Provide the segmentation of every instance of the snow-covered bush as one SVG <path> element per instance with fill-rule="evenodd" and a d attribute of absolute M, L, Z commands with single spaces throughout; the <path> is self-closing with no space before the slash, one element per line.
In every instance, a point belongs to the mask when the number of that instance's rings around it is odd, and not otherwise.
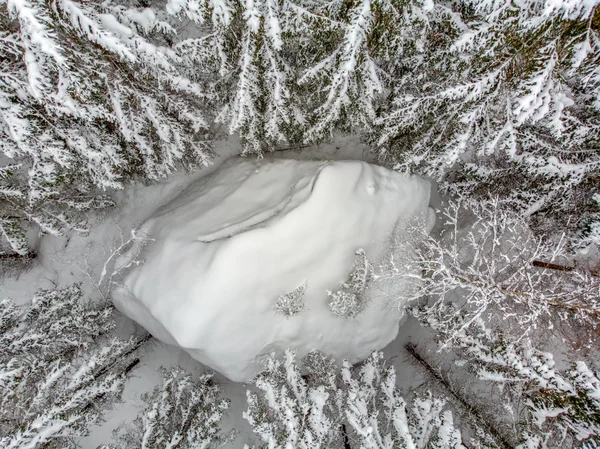
<path fill-rule="evenodd" d="M 21 309 L 8 299 L 0 302 L 0 418 L 0 447 L 7 449 L 43 447 L 76 447 L 75 437 L 86 434 L 87 426 L 101 419 L 103 408 L 118 400 L 128 368 L 126 355 L 138 344 L 134 339 L 127 341 L 106 338 L 106 334 L 114 327 L 111 306 L 95 307 L 84 302 L 78 285 L 59 290 L 41 291 L 35 295 L 31 304 Z"/>
<path fill-rule="evenodd" d="M 365 291 L 373 277 L 373 269 L 367 258 L 364 250 L 360 249 L 356 253 L 357 256 L 347 281 L 343 283 L 341 287 L 332 292 L 328 290 L 328 305 L 331 311 L 337 316 L 350 318 L 354 317 L 364 309 L 366 300 Z"/>
<path fill-rule="evenodd" d="M 306 289 L 307 284 L 306 280 L 302 285 L 290 292 L 280 296 L 277 300 L 275 306 L 275 310 L 287 316 L 292 316 L 298 314 L 304 307 L 303 297 Z"/>
<path fill-rule="evenodd" d="M 389 449 L 397 447 L 423 448 L 428 447 L 463 449 L 461 433 L 455 428 L 451 412 L 444 409 L 444 400 L 433 398 L 429 393 L 415 398 L 410 405 L 406 404 L 396 389 L 396 375 L 393 367 L 386 364 L 381 353 L 375 353 L 356 369 L 346 362 L 340 371 L 333 361 L 314 353 L 306 360 L 302 368 L 307 372 L 303 375 L 293 352 L 288 350 L 283 361 L 271 356 L 266 362 L 266 370 L 255 379 L 254 383 L 264 397 L 248 390 L 248 409 L 244 415 L 267 448 L 274 449 L 312 449 L 337 447 L 375 449 Z"/>
<path fill-rule="evenodd" d="M 81 213 L 113 204 L 109 198 L 98 194 L 97 190 L 120 188 L 123 182 L 134 175 L 152 179 L 163 176 L 181 162 L 191 165 L 207 163 L 208 151 L 203 135 L 202 88 L 181 75 L 182 57 L 172 49 L 160 45 L 160 36 L 169 36 L 175 31 L 149 8 L 128 8 L 112 2 L 83 2 L 64 0 L 49 3 L 36 0 L 7 0 L 0 4 L 0 190 L 0 233 L 17 253 L 26 254 L 28 250 L 22 221 L 28 221 L 37 225 L 41 231 L 55 234 L 66 228 L 86 231 Z"/>
<path fill-rule="evenodd" d="M 133 424 L 124 426 L 116 430 L 120 449 L 138 448 L 143 449 L 195 449 L 200 448 L 205 449 L 220 448 L 228 439 L 222 433 L 219 426 L 222 417 L 229 405 L 229 400 L 219 398 L 220 388 L 214 384 L 210 374 L 195 376 L 186 374 L 179 367 L 164 372 L 162 385 L 144 395 L 144 400 L 149 406 L 137 417 Z"/>

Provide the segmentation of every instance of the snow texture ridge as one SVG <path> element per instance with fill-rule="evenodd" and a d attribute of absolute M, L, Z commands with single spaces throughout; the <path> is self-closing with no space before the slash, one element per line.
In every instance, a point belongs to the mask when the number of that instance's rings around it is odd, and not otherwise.
<path fill-rule="evenodd" d="M 262 360 L 273 352 L 281 354 L 288 348 L 296 349 L 300 358 L 314 349 L 354 363 L 382 348 L 396 337 L 403 304 L 397 302 L 404 290 L 416 287 L 396 282 L 378 282 L 377 267 L 398 240 L 407 240 L 406 227 L 416 221 L 431 229 L 434 216 L 429 206 L 430 184 L 422 178 L 401 174 L 360 161 L 342 161 L 255 160 L 234 158 L 225 163 L 216 173 L 193 183 L 174 200 L 160 209 L 142 225 L 132 248 L 117 260 L 115 269 L 123 281 L 111 293 L 116 306 L 162 341 L 181 347 L 196 359 L 235 381 L 249 381 L 260 369 Z M 332 309 L 331 292 L 343 292 L 357 303 L 357 309 L 342 316 Z M 356 269 L 368 265 L 369 273 Z"/>

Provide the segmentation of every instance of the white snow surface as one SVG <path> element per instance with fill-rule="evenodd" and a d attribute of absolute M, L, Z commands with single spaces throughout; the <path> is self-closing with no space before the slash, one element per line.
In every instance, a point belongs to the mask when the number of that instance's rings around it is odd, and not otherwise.
<path fill-rule="evenodd" d="M 396 298 L 412 286 L 378 282 L 377 267 L 388 256 L 393 240 L 407 240 L 406 227 L 416 219 L 431 229 L 433 213 L 429 207 L 430 184 L 422 178 L 402 174 L 360 161 L 257 160 L 232 158 L 214 174 L 193 183 L 176 198 L 158 210 L 139 228 L 134 245 L 115 262 L 116 271 L 122 279 L 112 292 L 113 301 L 119 309 L 164 342 L 181 347 L 194 358 L 235 381 L 248 381 L 260 370 L 262 358 L 273 352 L 280 353 L 289 348 L 297 349 L 299 358 L 316 349 L 337 358 L 357 362 L 390 343 L 397 335 L 402 309 Z M 360 248 L 364 251 L 376 274 L 364 294 L 365 308 L 353 318 L 335 316 L 329 308 L 327 291 L 336 291 L 348 278 Z M 277 299 L 305 284 L 304 307 L 297 315 L 287 316 L 275 310 Z"/>

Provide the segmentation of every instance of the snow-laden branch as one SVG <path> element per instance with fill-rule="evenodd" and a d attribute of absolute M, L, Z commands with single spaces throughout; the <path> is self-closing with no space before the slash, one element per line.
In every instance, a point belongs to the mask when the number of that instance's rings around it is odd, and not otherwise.
<path fill-rule="evenodd" d="M 387 364 L 381 353 L 374 353 L 363 363 L 355 368 L 345 361 L 340 371 L 334 362 L 317 353 L 310 354 L 301 366 L 306 374 L 301 376 L 299 365 L 293 352 L 287 350 L 284 362 L 271 356 L 266 361 L 266 370 L 254 382 L 264 397 L 248 392 L 248 410 L 244 416 L 250 423 L 254 431 L 269 448 L 302 449 L 338 447 L 351 441 L 366 449 L 391 449 L 397 447 L 412 449 L 424 449 L 432 444 L 441 449 L 464 449 L 460 432 L 454 425 L 451 412 L 444 409 L 445 400 L 435 398 L 429 393 L 418 396 L 408 405 L 400 395 L 396 387 L 396 374 L 393 366 Z"/>
<path fill-rule="evenodd" d="M 481 323 L 502 323 L 505 331 L 519 338 L 552 324 L 558 314 L 568 311 L 574 319 L 589 323 L 600 317 L 599 279 L 584 270 L 560 271 L 540 268 L 533 263 L 537 261 L 565 263 L 567 255 L 565 251 L 565 240 L 551 242 L 535 236 L 519 218 L 509 211 L 499 198 L 490 198 L 487 202 L 451 201 L 442 213 L 444 230 L 441 237 L 427 237 L 422 246 L 417 248 L 417 256 L 412 261 L 397 261 L 392 257 L 377 271 L 381 277 L 410 278 L 423 285 L 414 299 L 421 297 L 428 298 L 428 304 L 414 311 L 417 317 L 427 323 L 435 326 L 446 344 L 451 346 L 456 339 Z M 471 224 L 467 230 L 458 224 L 464 215 L 470 216 Z M 412 269 L 408 275 L 407 263 Z"/>

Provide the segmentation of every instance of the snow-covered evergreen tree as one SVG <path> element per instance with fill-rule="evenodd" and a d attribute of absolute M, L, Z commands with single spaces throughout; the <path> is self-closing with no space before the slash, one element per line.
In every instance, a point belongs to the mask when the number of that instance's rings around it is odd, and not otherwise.
<path fill-rule="evenodd" d="M 442 213 L 441 237 L 428 237 L 417 250 L 413 274 L 406 275 L 403 266 L 391 258 L 379 271 L 385 276 L 415 278 L 423 287 L 418 291 L 419 303 L 410 309 L 412 314 L 432 331 L 432 336 L 443 350 L 448 351 L 466 361 L 480 379 L 500 387 L 490 391 L 497 422 L 510 434 L 508 438 L 523 448 L 540 448 L 579 447 L 587 440 L 597 445 L 600 403 L 597 399 L 598 377 L 583 360 L 593 361 L 596 357 L 599 280 L 596 273 L 571 265 L 565 246 L 565 238 L 556 242 L 535 236 L 519 216 L 503 207 L 499 198 L 490 198 L 486 203 L 462 198 L 458 202 L 450 201 Z M 548 338 L 567 346 L 573 345 L 585 350 L 576 355 L 570 351 L 562 356 L 572 368 L 559 370 L 550 354 L 537 350 L 531 342 L 548 345 Z M 461 388 L 467 402 L 478 395 L 465 380 Z M 480 384 L 472 388 L 486 388 Z"/>
<path fill-rule="evenodd" d="M 83 222 L 67 211 L 107 206 L 109 200 L 95 195 L 94 188 L 113 188 L 135 173 L 154 179 L 169 171 L 178 161 L 205 163 L 208 154 L 203 131 L 212 116 L 242 137 L 245 152 L 261 154 L 284 142 L 313 142 L 330 136 L 336 130 L 365 132 L 381 151 L 382 159 L 444 178 L 452 168 L 451 187 L 464 193 L 481 194 L 504 187 L 512 208 L 528 216 L 536 229 L 545 230 L 549 218 L 574 235 L 580 245 L 596 241 L 599 232 L 600 194 L 595 187 L 599 164 L 597 155 L 600 54 L 595 2 L 549 3 L 533 0 L 516 4 L 467 0 L 451 3 L 409 0 L 319 1 L 265 0 L 168 1 L 165 12 L 155 8 L 131 8 L 112 3 L 78 3 L 71 0 L 47 4 L 6 0 L 2 9 L 2 102 L 0 106 L 3 160 L 0 175 L 3 210 L 0 225 L 13 250 L 26 253 L 26 240 L 19 223 L 25 218 L 50 233 L 67 226 L 84 229 Z M 181 17 L 196 23 L 197 35 L 178 41 L 174 26 Z"/>
<path fill-rule="evenodd" d="M 600 162 L 596 148 L 599 134 L 597 91 L 599 84 L 598 70 L 600 53 L 596 1 L 548 2 L 536 0 L 515 3 L 468 0 L 450 4 L 438 3 L 429 15 L 431 30 L 427 35 L 422 63 L 408 69 L 398 80 L 399 89 L 394 93 L 393 106 L 384 111 L 378 120 L 382 130 L 374 134 L 384 156 L 393 156 L 400 164 L 447 180 L 452 188 L 466 194 L 484 197 L 491 192 L 510 199 L 510 208 L 529 217 L 534 228 L 546 233 L 567 230 L 580 245 L 597 240 L 600 205 L 597 200 Z"/>
<path fill-rule="evenodd" d="M 512 427 L 516 430 L 519 447 L 530 449 L 580 447 L 594 447 L 600 444 L 600 375 L 592 371 L 584 361 L 577 361 L 565 369 L 558 369 L 553 354 L 535 349 L 525 341 L 518 342 L 509 340 L 500 334 L 479 325 L 478 332 L 465 332 L 456 339 L 455 346 L 461 356 L 468 359 L 476 376 L 500 387 L 494 391 L 497 400 L 515 421 Z M 433 325 L 435 330 L 444 333 L 443 329 L 438 329 Z"/>
<path fill-rule="evenodd" d="M 345 362 L 341 370 L 330 360 L 317 353 L 309 355 L 303 367 L 306 372 L 303 376 L 293 351 L 287 351 L 284 360 L 279 360 L 272 356 L 267 360 L 266 369 L 254 382 L 264 397 L 248 391 L 248 409 L 244 415 L 267 448 L 308 449 L 341 447 L 350 448 L 387 449 L 404 447 L 411 448 L 463 448 L 460 431 L 455 428 L 451 412 L 444 409 L 444 400 L 432 398 L 429 393 L 415 398 L 410 405 L 406 404 L 396 389 L 396 375 L 393 367 L 385 363 L 382 354 L 376 352 L 362 364 L 355 368 Z"/>
<path fill-rule="evenodd" d="M 129 8 L 110 2 L 82 2 L 64 0 L 48 3 L 37 0 L 7 0 L 0 4 L 0 199 L 0 232 L 13 250 L 22 255 L 28 252 L 23 223 L 28 221 L 38 226 L 41 231 L 56 234 L 67 228 L 85 231 L 82 212 L 112 204 L 109 198 L 98 194 L 97 190 L 120 188 L 122 183 L 133 176 L 155 179 L 165 175 L 179 163 L 191 165 L 207 163 L 209 153 L 203 131 L 206 126 L 202 110 L 202 88 L 181 75 L 182 57 L 172 49 L 157 44 L 159 35 L 169 36 L 175 31 L 149 8 Z"/>
<path fill-rule="evenodd" d="M 301 0 L 170 0 L 163 12 L 159 7 L 133 8 L 105 2 L 80 3 L 68 0 L 51 4 L 6 0 L 1 11 L 2 95 L 0 128 L 3 156 L 0 178 L 2 234 L 16 252 L 26 253 L 26 238 L 19 223 L 25 218 L 49 233 L 68 226 L 84 230 L 84 223 L 72 211 L 107 206 L 108 198 L 97 196 L 94 189 L 119 187 L 128 177 L 139 174 L 152 179 L 163 175 L 179 163 L 207 163 L 206 128 L 211 118 L 240 134 L 246 153 L 262 154 L 282 143 L 309 143 L 330 137 L 336 129 L 366 134 L 388 164 L 412 168 L 447 180 L 451 189 L 485 198 L 491 190 L 512 199 L 506 205 L 530 218 L 531 224 L 539 231 L 566 230 L 578 245 L 597 241 L 600 230 L 600 194 L 596 183 L 600 164 L 597 154 L 600 77 L 600 51 L 595 1 L 547 2 L 531 0 L 517 4 L 469 0 L 450 3 L 414 0 L 309 1 Z M 180 41 L 175 30 L 180 19 L 194 21 L 196 31 Z"/>
<path fill-rule="evenodd" d="M 361 131 L 370 130 L 377 117 L 377 110 L 395 88 L 397 72 L 402 72 L 419 50 L 427 27 L 426 12 L 432 8 L 431 2 L 387 0 L 350 2 L 341 0 L 337 1 L 251 0 L 247 1 L 221 0 L 217 2 L 184 2 L 173 0 L 167 6 L 168 11 L 191 18 L 207 32 L 203 37 L 184 40 L 178 46 L 194 64 L 194 68 L 211 87 L 215 107 L 220 111 L 216 120 L 227 125 L 230 132 L 239 132 L 247 152 L 260 154 L 282 142 L 309 143 L 330 137 L 336 129 Z"/>
<path fill-rule="evenodd" d="M 219 398 L 220 388 L 212 381 L 212 375 L 207 374 L 197 377 L 187 374 L 180 367 L 164 372 L 162 385 L 143 396 L 148 406 L 133 424 L 124 426 L 117 431 L 120 449 L 130 448 L 153 449 L 167 448 L 176 449 L 210 449 L 222 447 L 228 440 L 219 427 L 222 417 L 229 405 L 229 400 Z"/>
<path fill-rule="evenodd" d="M 599 160 L 597 155 L 600 54 L 595 2 L 583 1 L 551 3 L 535 0 L 518 3 L 477 1 L 441 2 L 409 0 L 314 1 L 270 0 L 184 2 L 173 0 L 167 6 L 168 11 L 194 19 L 204 31 L 203 36 L 179 42 L 176 49 L 190 65 L 190 76 L 205 83 L 219 122 L 226 124 L 230 132 L 239 132 L 247 153 L 261 154 L 283 142 L 313 142 L 330 137 L 336 130 L 364 133 L 380 150 L 381 160 L 388 164 L 413 169 L 448 181 L 448 188 L 484 199 L 491 191 L 512 200 L 503 204 L 530 218 L 531 224 L 540 231 L 566 230 L 573 244 L 584 245 L 597 241 L 600 230 L 600 194 L 597 190 Z"/>
<path fill-rule="evenodd" d="M 230 133 L 239 132 L 246 153 L 261 154 L 265 151 L 272 150 L 277 143 L 297 140 L 303 126 L 303 114 L 298 108 L 299 99 L 293 89 L 297 76 L 299 51 L 297 44 L 302 22 L 299 11 L 303 10 L 292 2 L 272 0 L 185 2 L 173 0 L 166 6 L 173 14 L 186 15 L 207 32 L 201 38 L 191 38 L 178 43 L 177 48 L 191 63 L 191 71 L 198 73 L 207 84 L 212 95 L 212 105 L 217 111 L 217 122 L 225 124 Z"/>
<path fill-rule="evenodd" d="M 294 352 L 286 351 L 284 361 L 271 355 L 266 362 L 265 371 L 258 375 L 254 382 L 257 388 L 264 394 L 264 398 L 251 391 L 247 391 L 248 409 L 243 416 L 250 424 L 253 430 L 269 448 L 306 448 L 323 449 L 335 446 L 340 437 L 341 428 L 340 413 L 342 402 L 342 393 L 338 386 L 333 363 L 316 353 L 311 355 L 309 365 L 311 369 L 307 376 L 303 376 L 297 363 Z"/>
<path fill-rule="evenodd" d="M 399 87 L 398 75 L 405 72 L 408 67 L 418 62 L 421 56 L 423 39 L 429 27 L 427 15 L 433 5 L 431 1 L 378 0 L 321 2 L 319 15 L 330 17 L 333 22 L 330 41 L 326 43 L 320 37 L 314 44 L 316 58 L 308 59 L 300 82 L 311 87 L 312 105 L 317 107 L 309 112 L 311 126 L 306 133 L 305 141 L 311 141 L 331 136 L 335 129 L 359 132 L 371 132 L 383 108 Z M 320 36 L 319 30 L 315 30 L 316 36 Z"/>
<path fill-rule="evenodd" d="M 452 414 L 449 410 L 444 410 L 445 400 L 435 398 L 429 393 L 415 397 L 410 406 L 405 402 L 396 389 L 396 373 L 392 365 L 386 366 L 382 354 L 376 352 L 361 365 L 357 373 L 353 373 L 350 364 L 345 362 L 341 372 L 347 394 L 345 415 L 350 426 L 356 434 L 356 439 L 362 448 L 379 449 L 398 447 L 466 449 L 462 442 L 461 432 L 454 426 Z"/>
<path fill-rule="evenodd" d="M 77 447 L 76 437 L 86 434 L 88 425 L 101 419 L 103 407 L 119 399 L 127 369 L 125 356 L 137 345 L 135 338 L 127 341 L 107 338 L 114 325 L 111 306 L 97 307 L 84 302 L 78 285 L 63 289 L 39 292 L 35 295 L 31 304 L 24 307 L 18 307 L 10 300 L 0 301 L 0 436 L 0 447 L 7 449 L 43 447 Z"/>

